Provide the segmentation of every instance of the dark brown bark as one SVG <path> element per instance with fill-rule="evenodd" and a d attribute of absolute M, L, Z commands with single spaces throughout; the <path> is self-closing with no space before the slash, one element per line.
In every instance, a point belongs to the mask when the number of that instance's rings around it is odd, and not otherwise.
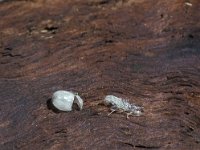
<path fill-rule="evenodd" d="M 73 149 L 153 149 L 200 149 L 200 12 L 200 5 L 199 0 L 191 1 L 192 6 L 188 5 L 182 0 L 77 0 L 36 0 L 34 1 L 6 1 L 0 3 L 0 105 L 0 149 L 41 150 L 48 149 L 52 150 Z M 61 89 L 78 92 L 84 100 L 84 109 L 80 111 L 74 111 L 66 113 L 56 113 L 47 107 L 53 92 Z M 125 115 L 117 113 L 107 116 L 109 109 L 101 104 L 106 94 L 111 94 L 129 99 L 130 102 L 135 103 L 144 107 L 144 114 L 139 117 L 131 117 L 128 121 Z"/>

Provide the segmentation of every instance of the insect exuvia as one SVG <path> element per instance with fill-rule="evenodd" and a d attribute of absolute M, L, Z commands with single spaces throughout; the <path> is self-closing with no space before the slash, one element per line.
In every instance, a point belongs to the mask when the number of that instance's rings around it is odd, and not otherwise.
<path fill-rule="evenodd" d="M 115 96 L 111 95 L 107 95 L 104 100 L 104 101 L 106 105 L 111 105 L 111 112 L 107 115 L 111 115 L 111 114 L 116 111 L 121 112 L 126 112 L 127 116 L 127 118 L 128 120 L 130 115 L 140 116 L 142 113 L 142 107 L 134 105 L 135 104 L 131 104 L 125 99 L 119 98 Z"/>
<path fill-rule="evenodd" d="M 71 111 L 72 109 L 73 102 L 74 103 L 76 103 L 81 111 L 83 107 L 83 101 L 80 96 L 76 93 L 71 92 L 62 90 L 60 90 L 55 92 L 54 91 L 52 98 L 52 103 L 58 110 L 65 111 Z"/>

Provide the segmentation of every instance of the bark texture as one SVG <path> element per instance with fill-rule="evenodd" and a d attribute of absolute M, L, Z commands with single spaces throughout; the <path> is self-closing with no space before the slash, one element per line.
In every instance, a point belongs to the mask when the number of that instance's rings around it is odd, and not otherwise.
<path fill-rule="evenodd" d="M 0 2 L 0 137 L 0 149 L 5 150 L 47 150 L 86 149 L 91 150 L 114 149 L 181 149 L 200 149 L 200 12 L 200 5 L 199 0 L 184 1 L 180 0 L 55 0 L 13 1 Z M 74 111 L 67 113 L 56 113 L 50 109 L 48 104 L 53 92 L 61 89 L 78 92 L 84 100 L 84 109 L 80 111 Z M 110 94 L 129 99 L 130 102 L 144 107 L 144 114 L 139 117 L 131 117 L 128 121 L 124 115 L 117 113 L 107 116 L 109 109 L 101 104 L 106 94 Z"/>

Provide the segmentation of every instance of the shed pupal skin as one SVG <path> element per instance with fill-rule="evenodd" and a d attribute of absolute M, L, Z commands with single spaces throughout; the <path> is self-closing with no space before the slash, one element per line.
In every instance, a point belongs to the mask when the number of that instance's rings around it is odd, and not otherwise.
<path fill-rule="evenodd" d="M 127 116 L 127 118 L 128 120 L 130 115 L 140 116 L 142 113 L 142 107 L 137 106 L 133 104 L 130 104 L 127 100 L 120 98 L 117 97 L 112 95 L 107 95 L 104 100 L 104 103 L 107 105 L 111 105 L 111 112 L 107 115 L 111 115 L 111 114 L 116 111 L 121 112 L 126 112 Z"/>
<path fill-rule="evenodd" d="M 77 94 L 79 93 L 75 93 L 75 97 L 74 104 L 75 102 L 78 106 L 81 111 L 83 107 L 83 102 L 82 98 Z"/>
<path fill-rule="evenodd" d="M 78 94 L 78 93 L 69 92 L 69 91 L 60 90 L 55 92 L 54 91 L 52 98 L 52 103 L 54 106 L 56 108 L 61 111 L 72 111 L 72 107 L 73 103 L 76 103 L 81 111 L 83 108 L 83 101 L 79 95 Z"/>

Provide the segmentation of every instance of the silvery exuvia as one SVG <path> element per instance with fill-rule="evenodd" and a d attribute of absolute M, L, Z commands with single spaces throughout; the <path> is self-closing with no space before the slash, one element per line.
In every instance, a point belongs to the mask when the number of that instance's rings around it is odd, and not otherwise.
<path fill-rule="evenodd" d="M 129 115 L 133 115 L 132 114 L 136 116 L 140 116 L 142 113 L 142 107 L 138 106 L 134 105 L 136 104 L 131 104 L 125 99 L 119 98 L 113 95 L 107 95 L 104 100 L 104 103 L 107 105 L 111 105 L 111 113 L 107 114 L 109 115 L 116 111 L 121 112 L 126 112 L 127 116 L 127 120 L 129 117 Z"/>

